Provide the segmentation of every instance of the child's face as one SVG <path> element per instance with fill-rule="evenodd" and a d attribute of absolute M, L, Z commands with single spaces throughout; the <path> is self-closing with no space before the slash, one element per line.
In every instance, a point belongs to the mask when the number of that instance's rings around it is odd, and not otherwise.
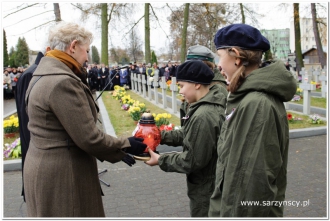
<path fill-rule="evenodd" d="M 183 81 L 178 81 L 178 85 L 180 86 L 180 90 L 179 92 L 184 98 L 188 103 L 193 103 L 197 101 L 196 91 L 197 91 L 195 87 L 196 85 L 196 83 L 192 83 Z"/>
<path fill-rule="evenodd" d="M 227 50 L 223 49 L 216 50 L 219 57 L 219 60 L 218 67 L 222 69 L 221 73 L 225 75 L 226 76 L 226 80 L 229 84 L 234 74 L 238 68 L 238 66 L 235 66 L 236 58 L 228 54 Z"/>

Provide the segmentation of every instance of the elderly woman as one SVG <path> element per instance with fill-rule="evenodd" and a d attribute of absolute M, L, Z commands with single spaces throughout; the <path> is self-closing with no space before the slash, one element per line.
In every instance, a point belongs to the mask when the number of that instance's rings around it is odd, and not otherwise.
<path fill-rule="evenodd" d="M 40 62 L 30 82 L 26 95 L 27 108 L 29 119 L 28 128 L 31 134 L 31 139 L 24 166 L 24 185 L 28 216 L 33 217 L 105 217 L 101 196 L 102 192 L 98 177 L 96 158 L 114 163 L 122 160 L 130 166 L 136 162 L 127 153 L 138 155 L 143 152 L 146 147 L 141 141 L 134 138 L 116 138 L 106 134 L 99 130 L 96 125 L 98 108 L 88 87 L 83 63 L 88 60 L 88 54 L 92 37 L 92 33 L 73 23 L 60 23 L 49 32 L 49 42 L 51 50 L 47 52 Z"/>

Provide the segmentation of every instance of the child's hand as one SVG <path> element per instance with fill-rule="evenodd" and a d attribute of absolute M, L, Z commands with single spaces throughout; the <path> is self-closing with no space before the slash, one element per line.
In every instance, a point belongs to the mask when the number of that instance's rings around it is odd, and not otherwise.
<path fill-rule="evenodd" d="M 158 164 L 158 159 L 160 156 L 161 155 L 157 154 L 154 152 L 149 148 L 148 147 L 148 151 L 149 153 L 151 158 L 149 158 L 151 159 L 145 162 L 145 163 L 151 166 L 159 165 Z"/>

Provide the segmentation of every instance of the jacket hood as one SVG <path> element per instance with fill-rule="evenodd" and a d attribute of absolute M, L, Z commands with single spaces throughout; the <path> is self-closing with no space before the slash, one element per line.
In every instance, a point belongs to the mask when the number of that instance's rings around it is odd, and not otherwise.
<path fill-rule="evenodd" d="M 286 69 L 282 61 L 274 61 L 267 66 L 255 70 L 249 74 L 242 85 L 238 89 L 235 93 L 231 93 L 228 99 L 231 103 L 235 101 L 233 100 L 240 99 L 248 93 L 253 91 L 257 91 L 265 93 L 270 94 L 279 98 L 283 102 L 290 101 L 296 92 L 297 88 L 297 83 L 291 72 Z"/>

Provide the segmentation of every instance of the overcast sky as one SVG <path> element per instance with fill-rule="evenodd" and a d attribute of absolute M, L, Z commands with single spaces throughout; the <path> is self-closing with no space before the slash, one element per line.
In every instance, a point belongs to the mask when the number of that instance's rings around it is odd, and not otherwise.
<path fill-rule="evenodd" d="M 49 27 L 40 28 L 30 31 L 28 31 L 39 25 L 47 21 L 54 19 L 53 7 L 53 3 L 48 3 L 26 9 L 24 11 L 11 15 L 7 15 L 17 10 L 17 7 L 25 3 L 12 1 L 10 2 L 2 2 L 2 26 L 6 32 L 8 53 L 12 46 L 15 47 L 17 43 L 18 37 L 25 37 L 26 40 L 30 49 L 35 50 L 41 50 L 45 48 L 48 29 Z M 261 3 L 256 2 L 252 4 L 260 13 L 265 15 L 264 19 L 260 19 L 260 29 L 281 29 L 290 28 L 290 23 L 293 19 L 293 14 L 292 3 L 289 2 L 287 9 L 281 8 L 278 6 L 281 2 Z M 92 44 L 96 46 L 100 51 L 101 44 L 100 39 L 100 30 L 96 24 L 96 18 L 92 16 L 89 17 L 87 21 L 83 22 L 80 17 L 80 10 L 74 10 L 72 5 L 68 2 L 60 2 L 60 7 L 62 20 L 75 22 L 86 27 L 94 33 L 94 40 Z M 151 24 L 151 48 L 157 52 L 168 45 L 169 41 L 166 39 L 164 31 L 169 35 L 170 34 L 169 25 L 167 18 L 170 12 L 167 11 L 158 16 L 161 21 L 162 30 L 157 23 Z M 117 29 L 122 30 L 120 33 L 115 32 L 110 29 L 111 42 L 116 46 L 122 46 L 123 49 L 126 42 L 121 36 L 129 30 L 124 28 L 126 24 L 119 24 Z M 136 13 L 131 15 L 137 19 L 142 16 L 144 9 L 142 5 L 141 9 L 132 9 Z M 144 23 L 142 18 L 139 27 L 139 34 L 141 39 L 144 39 L 144 32 L 143 34 Z M 304 6 L 311 4 L 306 2 L 307 3 L 300 3 L 301 12 L 301 16 L 311 14 L 303 10 Z M 180 5 L 180 2 L 169 2 L 169 5 Z M 156 9 L 161 3 L 151 2 Z M 30 17 L 41 13 L 45 12 L 44 14 L 29 18 Z M 29 2 L 31 5 L 33 2 Z"/>

